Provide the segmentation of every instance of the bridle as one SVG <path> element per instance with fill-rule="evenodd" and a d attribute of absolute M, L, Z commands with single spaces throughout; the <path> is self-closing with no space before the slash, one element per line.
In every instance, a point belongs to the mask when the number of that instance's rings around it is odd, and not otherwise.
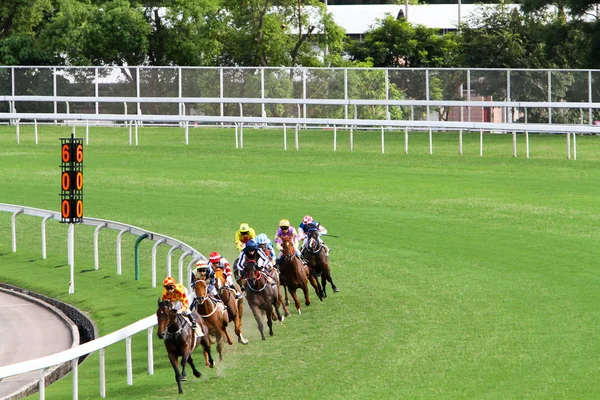
<path fill-rule="evenodd" d="M 309 229 L 307 242 L 306 249 L 313 254 L 317 254 L 321 251 L 322 245 L 320 241 L 318 239 L 318 232 L 315 230 L 310 230 Z"/>
<path fill-rule="evenodd" d="M 200 300 L 197 304 L 203 304 L 208 300 L 213 305 L 213 309 L 210 313 L 205 315 L 201 314 L 200 314 L 202 318 L 207 318 L 211 316 L 215 313 L 218 308 L 216 302 L 209 297 L 208 295 L 208 291 L 206 291 L 206 295 L 200 296 Z M 194 283 L 194 289 L 196 285 L 196 284 L 200 282 L 204 282 L 206 285 L 206 282 L 199 280 Z"/>
<path fill-rule="evenodd" d="M 263 291 L 266 287 L 268 283 L 266 279 L 264 279 L 264 283 L 262 287 L 260 288 L 254 287 L 252 283 L 257 281 L 261 278 L 262 272 L 256 269 L 256 264 L 255 262 L 253 267 L 251 271 L 245 271 L 246 273 L 246 281 L 248 288 L 254 292 L 259 292 Z M 254 277 L 250 279 L 250 272 L 253 272 Z"/>
<path fill-rule="evenodd" d="M 165 306 L 161 306 L 158 308 L 163 308 L 167 310 L 168 313 L 175 313 L 175 317 L 166 325 L 165 330 L 162 334 L 164 339 L 173 338 L 177 338 L 181 333 L 183 329 L 184 324 L 178 321 L 181 316 L 176 312 L 174 308 Z M 170 330 L 171 326 L 176 322 L 178 322 L 179 328 L 175 331 Z M 160 333 L 159 336 L 160 338 Z"/>

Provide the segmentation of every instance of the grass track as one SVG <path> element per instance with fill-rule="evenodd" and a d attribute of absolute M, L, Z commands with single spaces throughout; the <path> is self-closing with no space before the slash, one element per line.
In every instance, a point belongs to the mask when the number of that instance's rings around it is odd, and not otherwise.
<path fill-rule="evenodd" d="M 85 163 L 86 216 L 120 221 L 178 238 L 207 254 L 217 248 L 230 259 L 236 258 L 231 239 L 240 221 L 272 236 L 281 217 L 298 221 L 307 212 L 314 216 L 342 239 L 329 238 L 334 278 L 341 291 L 319 304 L 317 298 L 301 317 L 295 315 L 275 327 L 275 336 L 261 342 L 254 322 L 246 317 L 244 331 L 251 344 L 226 347 L 225 360 L 214 371 L 202 367 L 203 378 L 185 383 L 185 396 L 230 396 L 284 398 L 538 399 L 599 398 L 600 346 L 597 335 L 600 311 L 598 256 L 600 137 L 578 136 L 578 161 L 567 161 L 564 136 L 531 135 L 531 159 L 525 159 L 524 136 L 518 136 L 518 158 L 512 158 L 512 136 L 485 134 L 484 157 L 479 157 L 479 133 L 464 134 L 464 157 L 458 156 L 458 133 L 434 133 L 434 155 L 429 155 L 428 134 L 410 132 L 408 156 L 404 154 L 404 132 L 386 133 L 386 154 L 381 155 L 381 132 L 354 132 L 354 152 L 350 153 L 348 132 L 338 131 L 338 151 L 333 152 L 333 131 L 300 131 L 300 152 L 293 150 L 293 129 L 288 129 L 288 151 L 284 153 L 282 131 L 245 129 L 243 150 L 234 148 L 233 130 L 190 129 L 190 146 L 183 145 L 183 129 L 141 128 L 139 147 L 128 146 L 128 129 L 91 128 Z M 155 312 L 158 290 L 150 288 L 150 241 L 141 242 L 142 280 L 133 281 L 133 237 L 124 235 L 123 276 L 116 276 L 115 231 L 101 234 L 100 271 L 93 271 L 92 228 L 76 227 L 76 294 L 67 295 L 66 227 L 49 222 L 49 258 L 40 260 L 39 218 L 18 216 L 18 252 L 13 254 L 10 247 L 10 214 L 0 213 L 0 279 L 68 301 L 89 312 L 103 335 Z M 0 128 L 0 202 L 57 210 L 59 202 L 59 140 L 70 134 L 70 128 L 40 127 L 40 143 L 35 146 L 31 127 L 21 128 L 21 145 L 15 145 L 13 129 Z M 155 341 L 155 376 L 145 374 L 145 336 L 134 337 L 134 387 L 125 385 L 124 342 L 107 350 L 107 398 L 147 399 L 176 397 L 176 385 L 161 342 Z M 98 398 L 98 362 L 96 354 L 80 368 L 80 399 Z M 47 398 L 70 398 L 71 381 L 69 377 L 47 388 Z M 166 258 L 166 249 L 160 249 L 159 260 Z"/>

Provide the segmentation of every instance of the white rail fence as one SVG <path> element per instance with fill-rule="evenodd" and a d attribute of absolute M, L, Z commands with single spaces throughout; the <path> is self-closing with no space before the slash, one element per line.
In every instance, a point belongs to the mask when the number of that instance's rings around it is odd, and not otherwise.
<path fill-rule="evenodd" d="M 131 343 L 132 335 L 147 329 L 148 343 L 148 374 L 153 375 L 153 362 L 152 331 L 157 322 L 155 315 L 151 315 L 126 327 L 105 336 L 65 351 L 52 355 L 11 365 L 0 367 L 0 381 L 5 378 L 27 372 L 40 370 L 39 391 L 40 400 L 45 398 L 45 388 L 44 373 L 47 368 L 67 362 L 72 362 L 73 391 L 73 399 L 78 399 L 78 372 L 77 368 L 78 358 L 84 355 L 99 351 L 100 359 L 100 394 L 102 398 L 106 397 L 105 370 L 105 348 L 124 339 L 126 344 L 127 384 L 133 385 Z M 90 218 L 84 218 L 82 224 L 95 227 L 94 236 L 94 251 L 95 269 L 99 270 L 98 243 L 98 237 L 101 230 L 105 228 L 119 231 L 116 243 L 117 263 L 117 274 L 121 276 L 121 239 L 124 233 L 129 233 L 135 235 L 148 235 L 148 239 L 155 241 L 152 250 L 152 287 L 156 287 L 157 264 L 156 260 L 157 248 L 162 244 L 170 246 L 166 264 L 166 275 L 172 276 L 171 265 L 171 258 L 174 251 L 178 250 L 182 251 L 178 264 L 178 276 L 180 282 L 187 282 L 191 273 L 192 268 L 198 260 L 207 259 L 204 255 L 185 243 L 167 236 L 152 232 L 130 225 L 112 221 Z M 46 259 L 46 225 L 48 220 L 60 221 L 60 213 L 46 210 L 9 204 L 0 203 L 0 211 L 12 213 L 11 220 L 11 229 L 12 251 L 17 252 L 17 217 L 22 214 L 34 216 L 42 218 L 41 227 L 41 247 L 42 257 Z M 67 231 L 67 258 L 70 264 L 69 293 L 74 293 L 75 288 L 74 275 L 74 224 L 69 224 Z M 186 276 L 183 272 L 184 260 L 191 256 L 191 260 L 187 265 Z"/>

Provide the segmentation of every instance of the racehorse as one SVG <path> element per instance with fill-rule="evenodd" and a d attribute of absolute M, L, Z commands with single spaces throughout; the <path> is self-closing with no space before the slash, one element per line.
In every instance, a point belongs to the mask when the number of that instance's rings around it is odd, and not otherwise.
<path fill-rule="evenodd" d="M 247 344 L 248 342 L 243 336 L 241 330 L 242 326 L 243 306 L 243 298 L 237 299 L 236 300 L 234 291 L 226 285 L 226 280 L 222 268 L 215 268 L 215 286 L 223 302 L 226 306 L 229 320 L 234 322 L 234 329 L 235 333 L 238 337 L 238 343 Z"/>
<path fill-rule="evenodd" d="M 261 310 L 266 314 L 267 320 L 267 324 L 269 328 L 269 335 L 273 336 L 272 322 L 273 318 L 273 309 L 275 310 L 276 316 L 279 321 L 283 322 L 284 318 L 281 314 L 278 307 L 279 295 L 278 287 L 268 282 L 266 274 L 259 270 L 254 260 L 247 260 L 244 267 L 244 274 L 246 281 L 246 296 L 248 303 L 257 323 L 261 336 L 262 340 L 266 340 L 263 329 Z"/>
<path fill-rule="evenodd" d="M 324 248 L 319 239 L 318 229 L 309 229 L 302 251 L 302 254 L 306 260 L 311 274 L 315 279 L 321 276 L 321 280 L 322 286 L 318 284 L 322 298 L 326 298 L 326 283 L 329 282 L 334 292 L 338 292 L 339 290 L 334 283 L 332 279 L 331 274 L 328 257 Z"/>
<path fill-rule="evenodd" d="M 287 291 L 289 291 L 294 301 L 297 311 L 301 316 L 300 303 L 295 290 L 300 289 L 303 291 L 305 299 L 305 305 L 309 306 L 311 302 L 309 297 L 308 282 L 309 270 L 296 255 L 295 249 L 291 239 L 285 238 L 282 244 L 282 248 L 283 256 L 279 263 L 279 268 L 281 276 L 281 281 L 284 286 L 285 292 L 285 301 L 288 302 Z M 317 291 L 318 284 L 313 276 L 311 276 L 311 282 Z"/>
<path fill-rule="evenodd" d="M 198 313 L 204 320 L 209 328 L 209 332 L 216 337 L 217 345 L 217 349 L 220 361 L 223 361 L 222 355 L 223 343 L 223 337 L 227 338 L 227 343 L 231 345 L 234 344 L 226 329 L 229 322 L 229 318 L 227 312 L 223 303 L 218 303 L 209 296 L 208 295 L 207 284 L 203 279 L 198 279 L 193 284 L 196 297 L 195 305 Z"/>
<path fill-rule="evenodd" d="M 169 359 L 174 370 L 179 393 L 183 393 L 181 385 L 181 381 L 187 381 L 186 370 L 187 362 L 191 366 L 194 376 L 199 378 L 202 374 L 196 368 L 191 355 L 198 345 L 202 346 L 206 364 L 210 368 L 214 368 L 214 361 L 211 356 L 210 347 L 211 345 L 208 328 L 201 319 L 194 315 L 199 328 L 202 329 L 203 337 L 197 338 L 185 316 L 177 312 L 171 301 L 162 301 L 158 299 L 158 309 L 156 313 L 158 323 L 157 334 L 159 338 L 164 340 Z M 179 369 L 179 357 L 181 357 L 181 373 Z"/>

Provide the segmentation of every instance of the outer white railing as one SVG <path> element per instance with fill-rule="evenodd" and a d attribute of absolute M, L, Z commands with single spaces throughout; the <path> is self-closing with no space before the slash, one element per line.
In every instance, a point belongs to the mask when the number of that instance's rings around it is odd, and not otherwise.
<path fill-rule="evenodd" d="M 191 273 L 192 264 L 201 259 L 208 259 L 198 251 L 185 243 L 171 237 L 156 233 L 134 226 L 118 222 L 85 217 L 81 224 L 96 227 L 94 234 L 94 251 L 95 269 L 99 270 L 99 258 L 98 237 L 101 229 L 106 228 L 119 231 L 116 242 L 117 268 L 117 274 L 121 276 L 121 240 L 124 233 L 128 233 L 138 236 L 147 234 L 149 240 L 156 241 L 152 253 L 152 287 L 156 287 L 157 272 L 156 251 L 157 245 L 166 244 L 175 249 L 179 249 L 184 253 L 178 263 L 178 281 L 187 282 Z M 46 210 L 15 205 L 0 203 L 0 211 L 12 213 L 11 224 L 12 251 L 16 253 L 17 245 L 16 222 L 17 216 L 21 214 L 35 216 L 43 218 L 41 226 L 42 246 L 42 257 L 46 259 L 46 224 L 48 220 L 60 220 L 60 213 Z M 67 256 L 70 266 L 69 293 L 73 293 L 75 289 L 74 274 L 74 241 L 68 240 Z M 167 260 L 167 275 L 171 274 L 171 261 L 172 251 L 170 251 Z M 183 269 L 184 259 L 191 256 L 192 260 L 188 265 L 185 275 Z M 71 232 L 76 225 L 70 224 L 68 228 Z M 67 232 L 67 236 L 74 233 Z"/>
<path fill-rule="evenodd" d="M 68 350 L 52 355 L 11 365 L 0 367 L 0 382 L 3 378 L 41 369 L 39 387 L 40 400 L 45 398 L 45 382 L 43 378 L 43 369 L 69 361 L 72 361 L 73 387 L 73 399 L 78 399 L 78 376 L 77 363 L 79 357 L 99 350 L 100 366 L 100 397 L 106 397 L 105 377 L 105 359 L 104 348 L 125 339 L 126 341 L 127 375 L 127 385 L 133 385 L 131 345 L 131 336 L 146 329 L 148 333 L 148 374 L 153 375 L 152 327 L 157 324 L 156 316 L 152 315 L 108 335 Z M 179 282 L 188 282 L 192 267 L 200 259 L 207 259 L 201 253 L 185 243 L 167 236 L 151 232 L 134 226 L 112 221 L 89 218 L 84 218 L 82 224 L 96 227 L 94 234 L 94 251 L 95 269 L 99 270 L 98 253 L 98 236 L 101 229 L 106 228 L 138 235 L 148 234 L 148 239 L 157 241 L 152 250 L 152 287 L 156 287 L 156 249 L 161 244 L 166 244 L 170 246 L 167 262 L 169 275 L 170 271 L 172 249 L 179 249 L 183 251 L 178 264 Z M 36 208 L 0 203 L 0 211 L 12 213 L 11 222 L 11 236 L 13 253 L 17 250 L 16 217 L 21 214 L 35 216 L 43 218 L 41 226 L 42 244 L 42 256 L 46 259 L 46 224 L 49 219 L 60 220 L 60 213 Z M 71 265 L 69 287 L 69 293 L 74 293 L 74 253 L 72 248 L 66 250 Z M 192 259 L 187 266 L 186 275 L 182 275 L 184 260 L 189 255 Z M 117 239 L 117 259 L 121 259 L 120 233 Z M 121 274 L 119 262 L 116 273 Z M 68 230 L 73 230 L 75 225 L 70 225 Z M 68 241 L 70 246 L 75 241 Z"/>
<path fill-rule="evenodd" d="M 0 367 L 0 381 L 4 378 L 41 369 L 39 385 L 39 398 L 43 400 L 45 396 L 45 382 L 43 378 L 43 371 L 50 367 L 70 361 L 72 365 L 73 390 L 72 392 L 74 400 L 78 399 L 78 358 L 99 350 L 100 368 L 100 394 L 101 398 L 106 398 L 105 365 L 105 348 L 124 339 L 126 340 L 127 385 L 133 385 L 131 341 L 133 335 L 147 329 L 148 351 L 148 374 L 153 376 L 154 370 L 152 336 L 153 338 L 153 328 L 157 323 L 156 315 L 151 315 L 126 327 L 107 335 L 70 349 L 51 355 L 6 366 Z"/>

